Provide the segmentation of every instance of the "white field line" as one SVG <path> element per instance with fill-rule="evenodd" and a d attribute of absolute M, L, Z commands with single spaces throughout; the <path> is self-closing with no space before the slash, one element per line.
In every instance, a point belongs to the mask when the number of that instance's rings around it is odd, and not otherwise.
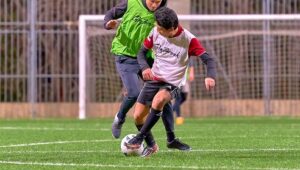
<path fill-rule="evenodd" d="M 65 141 L 60 141 L 44 142 L 28 143 L 20 144 L 16 144 L 4 145 L 0 146 L 0 148 L 6 148 L 21 147 L 25 147 L 42 145 L 46 145 L 61 144 L 79 143 L 91 143 L 108 142 L 120 142 L 121 139 L 104 139 L 100 140 L 83 140 Z M 213 139 L 236 138 L 247 138 L 247 136 L 225 136 L 221 137 L 212 137 L 208 138 L 198 137 L 184 137 L 184 139 Z M 156 140 L 166 140 L 166 138 L 156 138 Z M 257 138 L 261 138 L 270 137 L 270 136 L 267 136 L 263 137 L 255 137 Z M 295 138 L 299 138 L 300 136 L 294 136 Z M 283 136 L 276 136 L 277 137 L 285 137 Z M 276 137 L 274 136 L 272 136 L 272 137 Z"/>
<path fill-rule="evenodd" d="M 253 148 L 243 148 L 239 149 L 197 149 L 193 150 L 192 148 L 191 152 L 253 152 L 260 151 L 268 152 L 287 151 L 300 151 L 300 148 L 255 148 L 257 149 Z M 176 152 L 181 152 L 179 151 L 178 151 Z M 168 151 L 170 151 L 169 149 Z"/>
<path fill-rule="evenodd" d="M 107 142 L 120 142 L 120 139 L 116 140 L 117 139 L 105 139 L 101 140 L 82 140 L 66 141 L 61 141 L 45 142 L 30 143 L 20 144 L 16 144 L 6 145 L 0 146 L 0 148 L 6 148 L 21 147 L 36 146 L 41 145 L 45 145 L 62 144 L 79 143 L 90 143 Z M 157 138 L 158 140 L 162 138 Z"/>
<path fill-rule="evenodd" d="M 111 131 L 111 129 L 109 128 L 64 128 L 46 127 L 19 127 L 5 126 L 1 127 L 0 125 L 0 130 L 19 130 L 23 131 L 26 130 L 30 130 L 35 131 L 33 130 L 40 131 Z M 124 131 L 130 132 L 134 132 L 137 130 L 135 129 L 126 129 Z M 183 130 L 176 130 L 176 132 L 185 131 Z M 157 131 L 164 131 L 162 130 L 154 130 Z"/>
<path fill-rule="evenodd" d="M 35 131 L 33 130 L 40 131 L 111 131 L 111 129 L 109 128 L 66 128 L 48 127 L 22 127 L 4 126 L 0 126 L 0 130 L 5 130 L 9 131 L 10 130 L 19 130 L 23 131 L 26 130 L 30 130 Z M 300 138 L 300 136 L 271 136 L 274 137 L 279 137 L 296 138 Z M 135 129 L 125 129 L 124 132 L 134 132 L 137 130 Z M 175 132 L 183 132 L 186 130 L 180 129 L 176 129 Z M 206 131 L 205 129 L 198 129 L 197 132 L 201 132 Z M 246 138 L 250 136 L 242 135 L 244 136 L 237 136 L 240 138 Z M 289 129 L 289 131 L 297 131 L 298 133 L 298 129 Z M 156 130 L 153 132 L 164 132 L 164 130 Z M 262 138 L 265 137 L 270 137 L 268 136 L 261 136 Z M 230 133 L 233 131 L 228 131 L 226 132 Z M 227 138 L 227 137 L 219 137 L 222 138 Z M 234 135 L 233 137 L 235 137 Z"/>
<path fill-rule="evenodd" d="M 77 128 L 63 128 L 45 127 L 10 127 L 4 126 L 6 127 L 0 127 L 0 130 L 34 130 L 53 131 L 111 131 L 111 129 L 109 128 L 97 128 L 93 129 Z M 268 137 L 281 138 L 300 138 L 300 136 L 273 136 L 267 135 L 265 136 L 257 136 L 254 138 L 264 138 Z M 249 138 L 249 136 L 245 135 L 242 135 L 238 136 L 228 136 L 216 137 L 214 136 L 210 137 L 209 139 L 213 138 L 217 139 L 224 138 Z M 195 138 L 196 139 L 208 139 L 208 138 L 204 137 L 185 137 L 183 138 L 191 139 Z M 127 129 L 129 130 L 124 130 L 124 132 L 135 132 L 135 130 L 131 130 Z M 176 129 L 175 132 L 181 132 L 185 130 Z M 164 130 L 155 130 L 157 131 L 164 132 Z M 201 130 L 196 130 L 199 131 L 203 131 Z"/>
<path fill-rule="evenodd" d="M 36 130 L 53 131 L 109 131 L 112 129 L 106 128 L 102 128 L 96 129 L 98 128 L 92 129 L 76 128 L 63 128 L 43 127 L 39 128 L 41 127 L 0 127 L 0 130 Z"/>
<path fill-rule="evenodd" d="M 111 129 L 109 128 L 64 128 L 46 127 L 19 127 L 3 126 L 4 127 L 0 127 L 0 130 L 8 130 L 6 131 L 13 130 L 19 130 L 23 131 L 26 130 L 30 130 L 35 131 L 33 130 L 40 131 L 111 131 Z M 134 129 L 126 129 L 122 131 L 133 132 L 137 131 Z M 176 132 L 180 132 L 185 130 L 176 130 Z M 154 130 L 157 131 L 164 131 L 162 130 Z"/>
<path fill-rule="evenodd" d="M 240 148 L 242 149 L 197 149 L 189 151 L 186 152 L 256 152 L 261 151 L 266 152 L 270 152 L 289 151 L 300 151 L 300 148 L 261 148 L 255 149 L 249 148 L 251 149 L 243 148 L 245 149 Z M 60 150 L 58 151 L 0 151 L 0 153 L 7 154 L 16 154 L 35 153 L 39 154 L 58 153 L 120 153 L 120 151 L 102 150 L 96 150 L 92 151 L 90 150 L 84 151 L 76 150 L 71 151 L 64 150 L 66 151 Z M 179 152 L 184 152 L 186 151 L 170 150 L 161 150 L 158 152 L 162 153 Z"/>
<path fill-rule="evenodd" d="M 18 144 L 4 145 L 0 146 L 0 148 L 6 148 L 21 147 L 36 146 L 41 145 L 45 145 L 62 144 L 79 143 L 90 143 L 107 142 L 120 142 L 120 139 L 116 140 L 115 138 L 115 140 L 109 139 L 106 139 L 102 140 L 82 140 L 66 141 L 61 141 L 45 142 L 29 143 L 22 144 Z M 199 139 L 196 137 L 187 137 L 184 139 Z M 167 140 L 164 138 L 157 138 L 157 140 L 163 140 L 161 139 Z"/>
<path fill-rule="evenodd" d="M 53 131 L 111 131 L 111 129 L 107 128 L 102 128 L 96 129 L 98 128 L 93 129 L 75 128 L 62 128 L 44 127 L 40 127 L 42 128 L 36 127 L 0 127 L 0 130 L 34 130 Z M 245 135 L 242 135 L 238 136 L 222 136 L 220 137 L 216 136 L 212 136 L 208 138 L 206 137 L 184 137 L 184 139 L 217 139 L 236 138 L 249 138 L 249 136 Z M 300 138 L 300 136 L 294 135 L 296 136 L 271 136 L 267 135 L 265 136 L 257 136 L 254 138 L 271 138 L 269 137 L 276 138 Z M 135 130 L 124 130 L 124 132 L 132 132 Z M 177 130 L 174 132 L 181 132 L 185 130 L 183 130 Z M 158 140 L 162 140 L 162 138 L 157 138 Z M 164 131 L 162 130 L 157 130 L 160 131 Z M 0 148 L 2 147 L 4 146 L 0 146 Z"/>
<path fill-rule="evenodd" d="M 62 141 L 46 142 L 31 143 L 23 144 L 16 144 L 0 146 L 0 148 L 4 148 L 21 147 L 33 146 L 42 145 L 47 145 L 58 144 L 62 144 L 79 143 L 90 143 L 107 142 L 119 142 L 119 140 L 77 140 L 73 141 Z"/>
<path fill-rule="evenodd" d="M 4 145 L 0 146 L 0 148 L 6 148 L 21 147 L 36 146 L 41 145 L 45 145 L 62 144 L 79 143 L 90 143 L 107 142 L 120 142 L 120 139 L 116 140 L 106 139 L 102 140 L 82 140 L 66 141 L 62 141 L 44 142 L 30 143 L 20 144 L 16 144 Z M 206 139 L 208 138 L 194 137 L 186 137 L 183 139 Z M 158 140 L 167 140 L 164 138 L 155 138 Z M 235 136 L 234 136 L 235 139 L 237 137 Z M 234 138 L 233 137 L 229 137 L 232 138 Z"/>
<path fill-rule="evenodd" d="M 28 165 L 35 166 L 33 165 L 40 166 L 47 166 L 66 167 L 91 167 L 110 168 L 148 168 L 167 169 L 227 169 L 236 170 L 240 169 L 255 170 L 300 170 L 300 169 L 290 168 L 275 168 L 271 167 L 267 168 L 262 168 L 254 167 L 256 168 L 239 167 L 215 166 L 216 167 L 210 166 L 203 167 L 197 166 L 178 166 L 162 165 L 158 166 L 150 165 L 122 165 L 102 164 L 85 164 L 69 163 L 65 163 L 39 162 L 32 162 L 12 161 L 0 161 L 0 164 L 22 165 Z"/>
<path fill-rule="evenodd" d="M 90 167 L 115 168 L 155 168 L 174 169 L 199 169 L 199 167 L 197 166 L 173 166 L 163 165 L 159 166 L 143 165 L 120 165 L 102 164 L 85 164 L 67 163 L 60 163 L 42 162 L 30 162 L 12 161 L 0 161 L 0 164 L 4 164 L 23 165 L 29 165 L 48 166 L 62 166 L 81 167 Z"/>

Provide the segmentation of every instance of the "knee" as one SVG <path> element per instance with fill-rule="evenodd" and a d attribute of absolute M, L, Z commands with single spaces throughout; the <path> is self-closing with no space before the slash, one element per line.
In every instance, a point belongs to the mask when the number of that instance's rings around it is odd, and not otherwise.
<path fill-rule="evenodd" d="M 136 101 L 138 97 L 139 93 L 140 92 L 134 91 L 130 90 L 132 91 L 128 91 L 124 94 L 124 98 L 125 97 L 129 100 L 136 102 Z"/>
<path fill-rule="evenodd" d="M 156 97 L 154 101 L 152 103 L 152 107 L 159 110 L 163 110 L 162 109 L 167 102 L 168 102 L 165 97 L 161 96 L 157 97 Z"/>
<path fill-rule="evenodd" d="M 144 123 L 144 118 L 143 114 L 140 114 L 135 112 L 133 117 L 134 117 L 135 124 L 138 124 L 139 125 Z"/>
<path fill-rule="evenodd" d="M 137 99 L 140 92 L 138 89 L 129 89 L 127 93 L 127 97 L 133 99 Z"/>

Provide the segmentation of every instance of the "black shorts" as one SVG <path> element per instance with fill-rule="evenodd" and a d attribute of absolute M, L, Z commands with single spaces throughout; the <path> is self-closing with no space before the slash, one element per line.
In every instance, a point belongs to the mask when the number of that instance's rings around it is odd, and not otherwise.
<path fill-rule="evenodd" d="M 165 89 L 170 92 L 171 96 L 171 100 L 172 99 L 176 98 L 176 95 L 177 97 L 180 91 L 179 88 L 168 83 L 156 81 L 146 81 L 141 91 L 137 100 L 137 102 L 141 103 L 148 106 L 151 106 L 152 102 L 152 101 L 154 97 L 160 89 Z"/>

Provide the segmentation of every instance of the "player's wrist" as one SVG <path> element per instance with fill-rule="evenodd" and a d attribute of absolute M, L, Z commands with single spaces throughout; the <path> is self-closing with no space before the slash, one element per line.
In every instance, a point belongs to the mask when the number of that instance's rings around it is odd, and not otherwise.
<path fill-rule="evenodd" d="M 211 76 L 206 76 L 205 79 L 213 79 L 215 82 L 216 78 L 212 76 Z"/>
<path fill-rule="evenodd" d="M 146 66 L 142 68 L 142 71 L 144 71 L 148 69 L 150 69 L 150 67 Z"/>

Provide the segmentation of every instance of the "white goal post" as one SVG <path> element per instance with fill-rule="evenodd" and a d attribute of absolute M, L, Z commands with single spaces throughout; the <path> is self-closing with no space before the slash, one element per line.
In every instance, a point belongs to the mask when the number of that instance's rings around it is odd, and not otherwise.
<path fill-rule="evenodd" d="M 89 43 L 87 41 L 87 32 L 88 22 L 103 22 L 104 18 L 104 15 L 81 15 L 79 18 L 79 119 L 85 119 L 87 116 L 86 110 L 87 110 L 86 106 L 87 96 L 86 92 L 87 90 L 87 81 L 86 83 L 87 75 L 87 62 L 86 64 L 87 59 L 88 47 Z M 288 14 L 290 15 L 282 14 L 275 14 L 269 15 L 259 14 L 251 15 L 178 15 L 179 20 L 184 21 L 198 21 L 213 22 L 218 23 L 216 22 L 237 21 L 267 21 L 300 21 L 300 15 L 296 14 Z M 269 88 L 267 84 L 264 88 L 264 95 L 270 95 L 268 91 L 270 87 Z M 264 70 L 264 74 L 269 74 L 268 69 Z M 268 31 L 270 26 L 267 26 L 264 31 Z M 296 35 L 296 32 L 292 32 L 291 34 Z M 229 85 L 229 89 L 234 88 Z M 269 103 L 265 103 L 267 108 Z M 263 80 L 268 82 L 268 79 Z M 106 43 L 111 43 L 110 41 Z M 267 50 L 266 54 L 269 52 Z M 266 96 L 269 97 L 271 96 Z"/>
<path fill-rule="evenodd" d="M 86 53 L 87 49 L 86 46 L 87 42 L 86 37 L 86 22 L 89 21 L 99 21 L 104 20 L 104 15 L 80 15 L 79 18 L 79 27 L 78 25 L 79 31 L 79 119 L 85 119 L 86 117 Z"/>

